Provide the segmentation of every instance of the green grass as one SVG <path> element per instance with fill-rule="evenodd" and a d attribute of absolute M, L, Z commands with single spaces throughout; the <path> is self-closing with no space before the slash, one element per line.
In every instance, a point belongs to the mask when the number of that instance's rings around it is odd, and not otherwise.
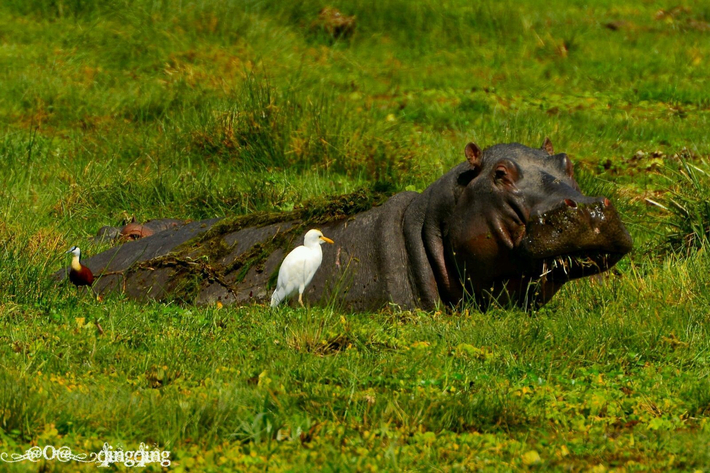
<path fill-rule="evenodd" d="M 690 471 L 710 465 L 710 322 L 709 233 L 710 77 L 709 8 L 700 2 L 534 2 L 369 0 L 285 2 L 281 0 L 204 2 L 11 0 L 0 5 L 0 441 L 0 452 L 19 453 L 34 445 L 70 446 L 74 452 L 99 451 L 104 442 L 131 450 L 143 442 L 171 451 L 174 471 L 312 470 L 316 464 L 329 471 L 500 470 Z M 116 295 L 99 302 L 49 278 L 68 262 L 63 252 L 76 243 L 89 255 L 108 248 L 89 239 L 101 226 L 160 217 L 196 219 L 295 209 L 301 202 L 371 187 L 386 191 L 421 190 L 460 160 L 468 140 L 484 146 L 512 141 L 538 147 L 546 136 L 573 158 L 580 185 L 590 194 L 609 196 L 622 213 L 637 246 L 608 279 L 569 283 L 549 305 L 534 313 L 497 307 L 487 312 L 408 312 L 392 307 L 364 315 L 333 308 L 271 311 L 263 307 L 196 307 L 160 303 L 139 304 Z M 316 25 L 317 12 L 326 5 L 356 17 L 354 34 L 334 39 Z M 83 469 L 77 462 L 65 467 L 56 461 L 34 465 L 35 470 Z"/>

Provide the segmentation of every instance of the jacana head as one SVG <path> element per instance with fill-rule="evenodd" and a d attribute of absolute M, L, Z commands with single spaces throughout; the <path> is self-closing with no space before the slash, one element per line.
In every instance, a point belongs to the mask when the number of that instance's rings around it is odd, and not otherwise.
<path fill-rule="evenodd" d="M 67 253 L 71 253 L 74 256 L 78 258 L 80 257 L 81 251 L 80 253 L 80 249 L 78 246 L 74 246 L 69 250 L 68 249 Z"/>

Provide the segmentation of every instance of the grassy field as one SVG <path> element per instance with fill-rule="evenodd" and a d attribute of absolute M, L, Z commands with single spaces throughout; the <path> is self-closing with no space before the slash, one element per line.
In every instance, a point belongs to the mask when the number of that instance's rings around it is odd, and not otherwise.
<path fill-rule="evenodd" d="M 104 442 L 133 451 L 143 442 L 171 452 L 171 471 L 396 471 L 547 470 L 598 471 L 709 471 L 710 462 L 710 256 L 708 252 L 710 202 L 710 5 L 699 1 L 489 1 L 324 0 L 162 1 L 5 0 L 0 8 L 0 452 L 20 453 L 34 445 L 69 446 L 74 453 L 99 451 Z M 306 199 L 363 189 L 421 190 L 461 159 L 468 140 L 483 146 L 513 141 L 539 147 L 546 135 L 575 161 L 578 180 L 587 193 L 612 197 L 634 238 L 635 249 L 603 283 L 583 280 L 568 284 L 550 304 L 531 314 L 515 309 L 409 312 L 390 307 L 376 313 L 353 313 L 321 308 L 270 310 L 265 307 L 197 307 L 158 303 L 140 304 L 115 295 L 99 302 L 49 278 L 69 261 L 64 253 L 73 244 L 92 255 L 109 247 L 89 240 L 101 225 L 117 225 L 129 217 L 199 219 L 267 210 L 290 210 Z M 324 5 L 356 17 L 353 32 L 337 37 L 317 17 Z M 15 471 L 91 471 L 95 466 L 54 461 L 0 466 Z"/>

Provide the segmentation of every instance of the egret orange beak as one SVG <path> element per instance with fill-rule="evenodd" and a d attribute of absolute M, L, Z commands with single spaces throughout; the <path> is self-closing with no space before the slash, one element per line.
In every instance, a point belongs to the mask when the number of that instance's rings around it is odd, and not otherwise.
<path fill-rule="evenodd" d="M 319 236 L 320 239 L 330 244 L 334 244 L 334 241 L 324 236 Z"/>

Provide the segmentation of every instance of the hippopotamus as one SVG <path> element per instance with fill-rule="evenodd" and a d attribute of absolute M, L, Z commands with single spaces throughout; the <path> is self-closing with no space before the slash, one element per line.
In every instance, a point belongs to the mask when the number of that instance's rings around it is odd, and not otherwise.
<path fill-rule="evenodd" d="M 538 149 L 515 143 L 495 145 L 483 150 L 473 143 L 465 145 L 465 160 L 421 192 L 400 192 L 375 207 L 364 196 L 346 196 L 327 206 L 307 205 L 288 213 L 253 215 L 180 224 L 151 236 L 124 244 L 83 261 L 99 277 L 93 288 L 100 293 L 118 289 L 135 298 L 176 299 L 192 303 L 268 303 L 281 260 L 293 248 L 301 244 L 306 231 L 317 226 L 336 245 L 325 249 L 321 266 L 303 297 L 309 304 L 335 304 L 354 310 L 375 310 L 391 304 L 404 308 L 460 307 L 468 302 L 484 309 L 493 304 L 510 304 L 531 308 L 547 303 L 566 282 L 607 271 L 632 249 L 632 240 L 609 198 L 584 196 L 573 176 L 573 163 L 565 153 L 555 154 L 549 138 Z"/>

